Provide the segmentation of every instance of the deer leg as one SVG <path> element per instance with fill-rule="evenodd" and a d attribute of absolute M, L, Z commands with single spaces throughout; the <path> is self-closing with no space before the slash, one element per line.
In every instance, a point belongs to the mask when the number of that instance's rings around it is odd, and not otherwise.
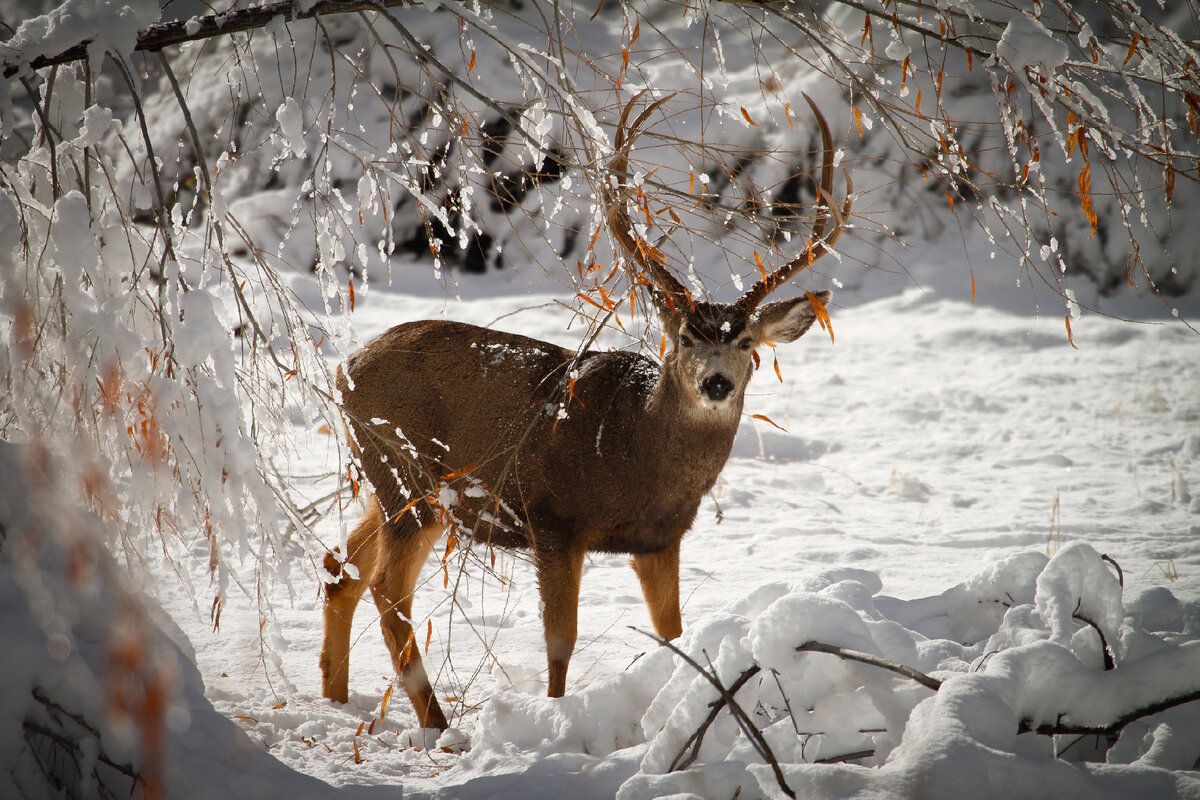
<path fill-rule="evenodd" d="M 342 564 L 332 553 L 326 554 L 324 564 L 326 570 L 339 578 L 325 587 L 326 603 L 324 609 L 324 633 L 320 664 L 322 675 L 322 695 L 336 702 L 345 703 L 348 699 L 348 675 L 351 626 L 354 613 L 378 566 L 378 541 L 382 533 L 383 517 L 377 502 L 371 499 L 365 516 L 348 538 L 346 562 L 356 567 L 358 578 L 353 578 L 345 572 Z"/>
<path fill-rule="evenodd" d="M 680 544 L 677 542 L 660 551 L 633 555 L 632 565 L 639 579 L 655 630 L 662 639 L 673 640 L 682 633 L 679 593 L 679 566 Z"/>
<path fill-rule="evenodd" d="M 548 697 L 561 697 L 565 694 L 567 670 L 577 636 L 578 605 L 580 581 L 585 552 L 580 549 L 576 551 L 539 551 L 536 555 L 539 589 L 543 605 L 543 613 L 548 665 Z"/>
<path fill-rule="evenodd" d="M 437 700 L 423 664 L 411 623 L 413 595 L 423 565 L 442 531 L 440 525 L 432 524 L 417 528 L 407 519 L 408 524 L 403 532 L 393 527 L 381 543 L 381 568 L 371 586 L 373 596 L 380 613 L 380 624 L 402 686 L 412 702 L 422 728 L 445 730 L 449 726 Z"/>

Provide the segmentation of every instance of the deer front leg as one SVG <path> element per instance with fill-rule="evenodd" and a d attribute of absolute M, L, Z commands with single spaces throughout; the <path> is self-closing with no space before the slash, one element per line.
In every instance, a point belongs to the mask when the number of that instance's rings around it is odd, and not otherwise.
<path fill-rule="evenodd" d="M 344 571 L 342 563 L 331 553 L 325 556 L 325 569 L 339 578 L 325 587 L 324 633 L 320 664 L 322 676 L 322 695 L 336 702 L 345 703 L 348 699 L 348 667 L 352 618 L 363 594 L 373 578 L 378 566 L 378 537 L 382 535 L 383 517 L 377 502 L 371 498 L 363 519 L 349 537 L 345 561 L 356 568 L 359 577 L 353 578 Z"/>
<path fill-rule="evenodd" d="M 542 602 L 548 665 L 548 697 L 561 697 L 565 694 L 567 670 L 577 636 L 578 601 L 584 551 L 580 550 L 558 551 L 538 550 L 536 555 L 539 589 Z"/>
<path fill-rule="evenodd" d="M 633 555 L 632 565 L 639 579 L 655 630 L 660 637 L 667 640 L 676 639 L 682 632 L 679 593 L 680 542 L 677 542 L 660 551 Z"/>

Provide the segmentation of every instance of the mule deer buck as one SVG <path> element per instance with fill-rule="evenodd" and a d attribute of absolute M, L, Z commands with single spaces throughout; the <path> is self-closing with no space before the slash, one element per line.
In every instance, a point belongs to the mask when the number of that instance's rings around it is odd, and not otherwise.
<path fill-rule="evenodd" d="M 448 727 L 421 660 L 411 625 L 413 595 L 421 568 L 447 525 L 469 531 L 478 544 L 531 551 L 543 606 L 550 697 L 562 697 L 577 632 L 577 607 L 584 554 L 593 551 L 630 554 L 657 634 L 667 640 L 680 636 L 679 571 L 680 542 L 730 454 L 759 344 L 791 342 L 806 333 L 832 294 L 824 292 L 761 304 L 767 296 L 826 252 L 840 236 L 851 207 L 849 176 L 844 207 L 833 202 L 834 150 L 828 125 L 815 103 L 806 97 L 819 124 L 824 151 L 814 227 L 805 252 L 759 281 L 735 303 L 700 302 L 666 269 L 664 255 L 638 236 L 625 205 L 634 192 L 626 184 L 628 154 L 643 122 L 669 97 L 649 105 L 630 126 L 629 116 L 640 95 L 625 107 L 616 132 L 610 174 L 600 191 L 610 229 L 635 284 L 649 288 L 670 349 L 660 365 L 631 352 L 575 352 L 522 336 L 446 321 L 419 321 L 392 328 L 351 357 L 337 375 L 353 451 L 375 491 L 365 518 L 350 535 L 345 560 L 357 569 L 356 577 L 332 552 L 324 561 L 336 581 L 328 585 L 321 669 L 323 695 L 337 702 L 347 701 L 351 617 L 366 588 L 372 591 L 392 660 L 423 728 Z"/>

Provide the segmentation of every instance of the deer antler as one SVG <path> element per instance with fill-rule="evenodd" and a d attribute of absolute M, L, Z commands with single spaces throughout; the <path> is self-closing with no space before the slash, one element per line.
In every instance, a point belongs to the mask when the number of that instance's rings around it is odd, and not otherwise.
<path fill-rule="evenodd" d="M 844 231 L 846 217 L 850 214 L 853 185 L 848 172 L 844 172 L 847 188 L 844 204 L 841 208 L 833 201 L 834 151 L 831 132 L 824 116 L 812 98 L 803 94 L 815 116 L 821 132 L 824 154 L 820 183 L 816 187 L 818 203 L 817 214 L 805 252 L 756 282 L 735 304 L 742 310 L 748 313 L 754 310 L 770 293 L 828 252 Z M 831 215 L 835 220 L 835 227 L 826 235 L 825 230 Z"/>
<path fill-rule="evenodd" d="M 666 268 L 666 255 L 638 235 L 626 209 L 626 203 L 632 192 L 627 186 L 629 153 L 633 143 L 641 132 L 640 128 L 651 115 L 675 95 L 669 95 L 650 104 L 636 118 L 632 124 L 628 124 L 630 114 L 647 90 L 643 90 L 633 97 L 623 109 L 614 139 L 615 154 L 609 164 L 609 178 L 601 183 L 601 197 L 605 207 L 607 224 L 612 235 L 628 259 L 638 265 L 649 278 L 631 269 L 631 277 L 635 283 L 648 283 L 659 292 L 654 293 L 656 302 L 668 312 L 674 313 L 676 309 L 690 307 L 692 303 L 690 293 Z"/>

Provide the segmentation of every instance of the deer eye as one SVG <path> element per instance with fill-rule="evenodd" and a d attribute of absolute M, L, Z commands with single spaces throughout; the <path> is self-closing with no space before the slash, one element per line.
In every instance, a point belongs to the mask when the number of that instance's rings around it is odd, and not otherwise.
<path fill-rule="evenodd" d="M 693 346 L 693 340 L 689 336 L 685 335 L 681 335 L 679 339 L 680 346 L 683 347 L 689 348 Z"/>
<path fill-rule="evenodd" d="M 751 349 L 752 345 L 752 340 L 747 338 L 742 340 L 738 342 L 738 347 L 743 351 L 747 351 Z"/>

